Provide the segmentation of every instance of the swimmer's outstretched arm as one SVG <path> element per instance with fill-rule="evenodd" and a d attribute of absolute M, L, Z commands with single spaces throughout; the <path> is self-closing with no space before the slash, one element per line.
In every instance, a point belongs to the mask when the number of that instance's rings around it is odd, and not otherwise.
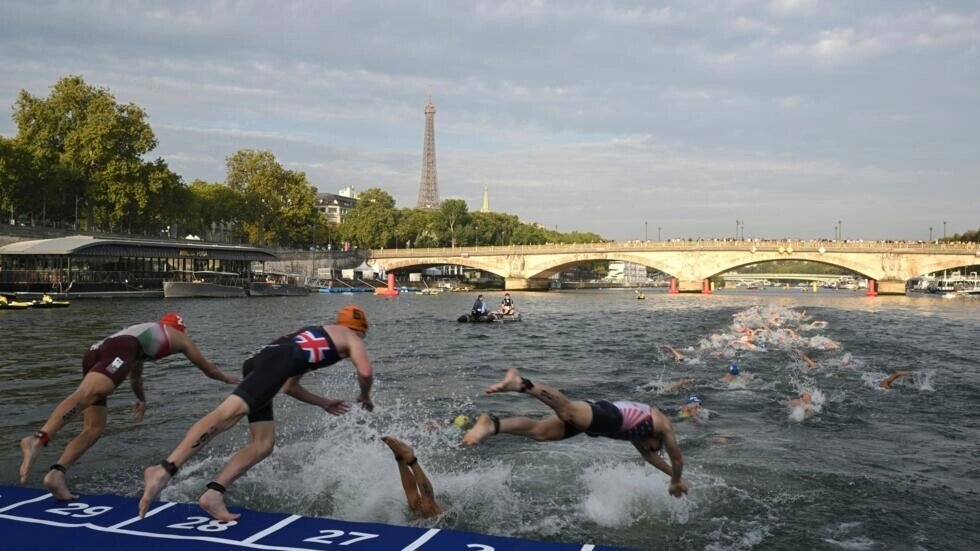
<path fill-rule="evenodd" d="M 647 462 L 671 477 L 669 492 L 673 497 L 680 497 L 688 491 L 687 484 L 682 480 L 683 466 L 683 458 L 681 450 L 676 440 L 672 426 L 669 419 L 657 410 L 650 412 L 654 418 L 654 424 L 660 428 L 654 436 L 659 436 L 662 447 L 666 450 L 670 463 L 669 465 L 650 445 L 650 440 L 635 441 L 633 444 Z"/>
<path fill-rule="evenodd" d="M 350 405 L 341 400 L 334 400 L 323 397 L 311 392 L 304 387 L 298 382 L 303 375 L 299 375 L 287 379 L 286 383 L 282 386 L 282 391 L 289 396 L 305 403 L 317 406 L 334 415 L 340 415 L 349 411 Z"/>
<path fill-rule="evenodd" d="M 902 370 L 894 373 L 885 379 L 880 382 L 879 386 L 883 388 L 891 388 L 892 384 L 899 378 L 912 375 L 914 373 L 910 370 Z"/>

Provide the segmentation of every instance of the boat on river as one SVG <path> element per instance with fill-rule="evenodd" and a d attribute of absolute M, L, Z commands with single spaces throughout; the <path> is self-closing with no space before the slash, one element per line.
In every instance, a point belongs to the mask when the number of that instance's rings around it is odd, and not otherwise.
<path fill-rule="evenodd" d="M 178 272 L 174 280 L 163 281 L 164 298 L 192 298 L 196 297 L 219 298 L 234 298 L 246 296 L 246 279 L 235 273 L 205 270 L 199 271 Z"/>
<path fill-rule="evenodd" d="M 461 323 L 505 323 L 518 322 L 522 321 L 521 314 L 505 315 L 495 312 L 491 312 L 484 315 L 474 315 L 473 313 L 465 314 L 459 317 L 457 321 Z"/>
<path fill-rule="evenodd" d="M 305 296 L 309 294 L 309 289 L 305 282 L 305 277 L 301 275 L 276 272 L 255 273 L 258 279 L 254 280 L 249 283 L 248 292 L 250 296 Z"/>
<path fill-rule="evenodd" d="M 40 300 L 33 301 L 33 308 L 61 308 L 70 306 L 70 301 L 66 300 L 56 300 L 48 294 L 44 294 Z"/>
<path fill-rule="evenodd" d="M 11 293 L 2 293 L 0 296 L 0 309 L 11 310 L 17 310 L 30 308 L 34 305 L 34 301 L 29 301 L 19 300 L 17 296 Z"/>

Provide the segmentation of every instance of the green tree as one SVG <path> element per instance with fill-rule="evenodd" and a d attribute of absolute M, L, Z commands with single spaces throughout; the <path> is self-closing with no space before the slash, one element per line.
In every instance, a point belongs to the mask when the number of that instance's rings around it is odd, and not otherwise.
<path fill-rule="evenodd" d="M 426 235 L 434 235 L 434 210 L 417 209 L 401 209 L 396 213 L 397 224 L 395 230 L 395 237 L 399 247 L 403 246 L 407 246 L 410 242 L 412 246 L 418 247 L 423 246 L 420 242 Z"/>
<path fill-rule="evenodd" d="M 43 202 L 51 196 L 72 197 L 80 194 L 88 211 L 87 219 L 103 226 L 118 227 L 126 221 L 133 226 L 139 214 L 158 207 L 150 202 L 158 184 L 147 180 L 151 176 L 159 176 L 160 160 L 155 168 L 147 170 L 143 158 L 157 143 L 143 110 L 134 104 L 118 104 L 108 89 L 90 86 L 79 76 L 69 76 L 57 81 L 47 98 L 38 98 L 22 89 L 15 103 L 13 118 L 18 128 L 17 141 L 28 150 L 35 164 L 60 167 L 66 177 L 46 180 L 40 187 Z M 58 184 L 62 189 L 54 189 L 52 184 Z M 73 185 L 78 189 L 64 189 Z"/>
<path fill-rule="evenodd" d="M 455 248 L 456 244 L 456 235 L 457 227 L 464 225 L 468 222 L 468 208 L 464 200 L 458 199 L 447 199 L 442 202 L 437 212 L 436 220 L 440 230 L 448 231 L 450 246 Z"/>
<path fill-rule="evenodd" d="M 241 194 L 243 205 L 241 216 L 242 227 L 250 241 L 260 244 L 273 243 L 292 246 L 301 246 L 311 242 L 313 229 L 318 218 L 315 203 L 316 189 L 306 181 L 305 173 L 292 171 L 281 166 L 270 151 L 240 150 L 227 159 L 227 184 L 233 190 Z"/>
<path fill-rule="evenodd" d="M 16 219 L 17 214 L 26 211 L 28 207 L 29 193 L 31 187 L 29 154 L 14 141 L 0 136 L 0 217 L 6 218 L 7 214 L 11 223 Z"/>
<path fill-rule="evenodd" d="M 395 238 L 396 216 L 395 201 L 388 193 L 380 189 L 372 188 L 361 193 L 355 206 L 349 210 L 339 229 L 341 236 L 362 248 L 381 248 L 390 245 Z"/>
<path fill-rule="evenodd" d="M 187 208 L 181 217 L 182 221 L 190 232 L 201 236 L 208 240 L 216 240 L 221 229 L 233 223 L 241 218 L 241 195 L 223 183 L 211 183 L 200 180 L 194 180 L 189 187 L 189 199 Z"/>

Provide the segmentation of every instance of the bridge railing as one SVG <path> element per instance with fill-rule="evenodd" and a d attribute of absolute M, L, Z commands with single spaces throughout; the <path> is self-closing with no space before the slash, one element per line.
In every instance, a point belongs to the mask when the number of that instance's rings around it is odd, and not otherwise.
<path fill-rule="evenodd" d="M 826 252 L 913 252 L 927 254 L 973 254 L 980 258 L 980 244 L 971 242 L 954 242 L 944 243 L 915 241 L 813 240 L 768 240 L 676 239 L 667 241 L 634 241 L 574 244 L 464 246 L 437 248 L 381 249 L 371 250 L 371 258 L 400 257 L 446 257 L 475 255 L 488 256 L 517 254 L 572 253 L 580 252 L 587 253 L 624 251 L 635 252 L 660 251 L 709 251 L 816 252 L 822 249 Z"/>

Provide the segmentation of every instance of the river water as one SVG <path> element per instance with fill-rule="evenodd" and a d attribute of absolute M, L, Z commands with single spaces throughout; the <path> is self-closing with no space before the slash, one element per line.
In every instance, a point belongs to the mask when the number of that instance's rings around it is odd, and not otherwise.
<path fill-rule="evenodd" d="M 237 371 L 252 349 L 305 324 L 330 321 L 342 305 L 353 301 L 368 310 L 372 328 L 367 341 L 376 372 L 374 414 L 358 409 L 338 418 L 285 397 L 277 398 L 278 450 L 229 490 L 229 502 L 254 509 L 399 524 L 410 524 L 393 457 L 377 437 L 393 433 L 414 446 L 443 506 L 454 511 L 443 527 L 545 540 L 598 543 L 644 549 L 967 549 L 980 546 L 980 415 L 980 300 L 925 297 L 868 298 L 852 292 L 729 291 L 709 296 L 649 292 L 638 301 L 631 290 L 516 293 L 523 324 L 460 324 L 454 320 L 471 306 L 473 294 L 405 295 L 393 300 L 364 295 L 212 300 L 76 300 L 69 309 L 0 311 L 0 484 L 17 484 L 18 439 L 41 425 L 54 406 L 78 384 L 82 352 L 92 343 L 125 325 L 155 319 L 166 310 L 179 309 L 200 349 L 221 368 Z M 629 443 L 583 436 L 544 444 L 504 434 L 467 449 L 453 430 L 432 430 L 429 421 L 447 421 L 458 413 L 545 416 L 550 410 L 529 396 L 516 394 L 480 395 L 510 367 L 562 390 L 572 399 L 628 399 L 650 403 L 675 416 L 691 392 L 703 398 L 704 419 L 675 420 L 690 493 L 680 500 L 666 494 L 667 477 L 644 463 Z M 164 458 L 194 421 L 220 402 L 232 388 L 205 378 L 181 356 L 146 365 L 148 411 L 141 424 L 128 419 L 132 396 L 126 382 L 110 400 L 110 422 L 104 438 L 69 472 L 73 491 L 139 496 L 143 467 Z M 168 500 L 193 501 L 248 433 L 244 421 L 187 464 L 162 496 Z M 351 399 L 357 394 L 353 368 L 346 362 L 305 376 L 304 385 L 327 396 Z M 38 487 L 44 470 L 79 427 L 77 421 L 61 432 L 39 460 L 28 484 Z M 805 391 L 812 395 L 815 412 L 808 417 L 785 403 Z M 915 371 L 886 391 L 877 382 L 900 368 Z M 732 360 L 751 378 L 731 383 L 721 380 Z M 747 326 L 766 349 L 756 351 L 738 340 Z M 665 383 L 693 378 L 681 391 L 663 391 Z M 687 359 L 679 364 L 660 344 L 671 344 Z"/>

